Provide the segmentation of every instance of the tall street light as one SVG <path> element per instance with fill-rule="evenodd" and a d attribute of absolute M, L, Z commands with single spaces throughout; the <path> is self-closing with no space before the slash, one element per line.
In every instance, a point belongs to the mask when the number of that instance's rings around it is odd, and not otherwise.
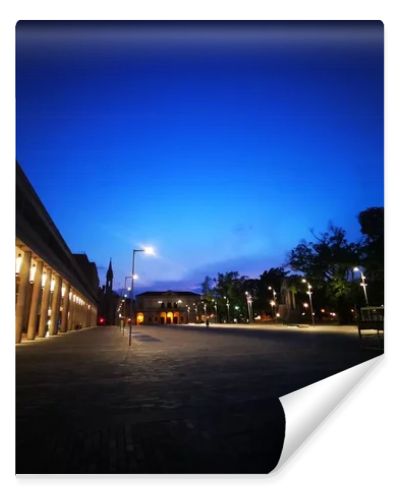
<path fill-rule="evenodd" d="M 353 271 L 358 272 L 360 273 L 361 277 L 361 281 L 360 285 L 363 289 L 365 301 L 367 306 L 369 305 L 367 291 L 366 286 L 367 288 L 366 278 L 362 271 L 357 267 L 354 267 Z"/>
<path fill-rule="evenodd" d="M 252 306 L 252 297 L 248 291 L 245 292 L 246 299 L 248 311 L 249 324 L 250 323 L 253 321 Z"/>
<path fill-rule="evenodd" d="M 135 257 L 136 253 L 141 252 L 151 255 L 155 255 L 154 249 L 151 247 L 144 247 L 140 249 L 133 249 L 132 258 L 132 262 L 131 285 L 131 289 L 130 312 L 130 316 L 129 339 L 129 347 L 131 344 L 132 321 L 136 322 L 135 315 L 135 305 L 134 303 L 132 312 L 132 304 L 134 301 L 134 281 L 137 277 L 135 274 Z"/>
<path fill-rule="evenodd" d="M 216 322 L 218 322 L 218 309 L 217 300 L 213 299 L 212 298 L 212 302 L 214 303 L 215 312 L 216 316 Z"/>
<path fill-rule="evenodd" d="M 312 298 L 312 287 L 310 283 L 305 279 L 302 279 L 302 282 L 307 284 L 307 289 L 308 289 L 306 293 L 307 293 L 309 297 L 310 307 L 311 321 L 313 325 L 315 325 L 315 321 L 314 316 Z"/>
<path fill-rule="evenodd" d="M 227 315 L 227 322 L 230 323 L 230 305 L 229 298 L 225 296 L 224 297 L 225 301 L 226 299 Z"/>
<path fill-rule="evenodd" d="M 268 286 L 268 290 L 272 291 L 273 298 L 270 302 L 271 308 L 272 306 L 273 313 L 275 317 L 275 319 L 277 318 L 277 314 L 275 309 L 277 301 L 277 293 L 275 290 L 272 286 Z"/>

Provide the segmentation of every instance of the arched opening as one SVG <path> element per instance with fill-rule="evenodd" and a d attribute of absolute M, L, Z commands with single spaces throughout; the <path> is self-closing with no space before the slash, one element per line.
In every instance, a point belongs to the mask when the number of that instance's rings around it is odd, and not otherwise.
<path fill-rule="evenodd" d="M 173 314 L 172 312 L 168 312 L 167 315 L 167 316 L 166 320 L 167 324 L 171 324 L 173 321 Z"/>
<path fill-rule="evenodd" d="M 144 320 L 144 314 L 140 312 L 138 314 L 137 312 L 136 321 L 138 325 L 140 324 L 143 324 Z"/>
<path fill-rule="evenodd" d="M 166 320 L 166 313 L 164 312 L 163 311 L 160 315 L 160 324 L 163 324 L 161 325 L 165 324 Z"/>

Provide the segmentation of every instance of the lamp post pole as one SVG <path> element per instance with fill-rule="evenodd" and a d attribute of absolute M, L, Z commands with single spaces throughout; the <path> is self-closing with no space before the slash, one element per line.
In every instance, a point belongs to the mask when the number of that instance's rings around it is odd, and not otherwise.
<path fill-rule="evenodd" d="M 218 323 L 218 309 L 217 300 L 213 299 L 215 309 L 216 319 L 216 323 Z"/>
<path fill-rule="evenodd" d="M 230 305 L 229 298 L 225 296 L 224 297 L 225 301 L 226 299 L 227 315 L 227 322 L 230 323 Z"/>
<path fill-rule="evenodd" d="M 251 323 L 253 322 L 252 305 L 252 297 L 249 292 L 246 291 L 245 293 L 247 304 L 248 311 L 248 315 L 249 323 Z"/>
<path fill-rule="evenodd" d="M 129 346 L 131 345 L 132 323 L 135 319 L 135 314 L 134 293 L 134 287 L 135 265 L 135 254 L 138 252 L 143 252 L 146 250 L 142 249 L 135 249 L 133 250 L 132 259 L 132 267 L 131 282 L 130 303 L 130 316 L 129 337 Z"/>
<path fill-rule="evenodd" d="M 132 323 L 134 320 L 136 324 L 134 294 L 135 265 L 135 254 L 139 252 L 143 252 L 154 256 L 154 251 L 152 247 L 145 247 L 141 249 L 133 249 L 132 258 L 132 263 L 131 286 L 131 291 L 130 296 L 131 294 L 130 307 L 130 316 L 129 339 L 129 347 L 131 344 Z"/>
<path fill-rule="evenodd" d="M 130 292 L 131 288 L 128 288 L 127 284 L 127 280 L 131 279 L 131 276 L 127 276 L 125 277 L 124 292 L 125 290 L 123 304 L 124 304 L 123 311 L 123 327 L 122 332 L 124 337 L 125 327 L 125 322 L 126 314 L 127 310 L 125 298 L 126 300 L 128 297 L 128 292 Z"/>
<path fill-rule="evenodd" d="M 302 282 L 307 284 L 308 291 L 306 292 L 308 295 L 309 296 L 310 308 L 311 319 L 312 325 L 315 325 L 315 321 L 314 316 L 312 298 L 312 287 L 310 283 L 307 280 L 303 279 Z"/>

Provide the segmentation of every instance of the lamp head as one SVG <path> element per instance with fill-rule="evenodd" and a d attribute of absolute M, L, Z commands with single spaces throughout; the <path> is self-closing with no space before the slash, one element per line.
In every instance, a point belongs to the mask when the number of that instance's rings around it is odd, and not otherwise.
<path fill-rule="evenodd" d="M 143 247 L 144 254 L 145 253 L 149 255 L 153 255 L 153 256 L 155 255 L 155 251 L 153 247 L 149 246 L 145 246 L 147 247 Z"/>

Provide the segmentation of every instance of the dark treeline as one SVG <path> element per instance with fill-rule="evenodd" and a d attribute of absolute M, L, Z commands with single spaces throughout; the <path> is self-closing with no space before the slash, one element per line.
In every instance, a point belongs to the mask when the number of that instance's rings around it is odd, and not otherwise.
<path fill-rule="evenodd" d="M 248 321 L 249 317 L 263 319 L 275 319 L 283 305 L 287 304 L 287 295 L 293 297 L 292 306 L 300 317 L 307 317 L 308 290 L 306 281 L 311 284 L 313 306 L 316 320 L 333 319 L 343 323 L 352 322 L 358 308 L 366 304 L 365 295 L 361 286 L 361 272 L 365 276 L 368 304 L 378 306 L 384 304 L 384 209 L 380 207 L 371 207 L 358 214 L 361 235 L 357 242 L 348 241 L 345 230 L 332 224 L 321 234 L 314 234 L 311 241 L 302 240 L 296 247 L 289 252 L 286 262 L 280 267 L 267 269 L 256 279 L 241 275 L 236 271 L 220 273 L 215 277 L 206 276 L 202 284 L 203 299 L 207 305 L 208 312 L 216 317 L 218 321 L 239 322 Z"/>

